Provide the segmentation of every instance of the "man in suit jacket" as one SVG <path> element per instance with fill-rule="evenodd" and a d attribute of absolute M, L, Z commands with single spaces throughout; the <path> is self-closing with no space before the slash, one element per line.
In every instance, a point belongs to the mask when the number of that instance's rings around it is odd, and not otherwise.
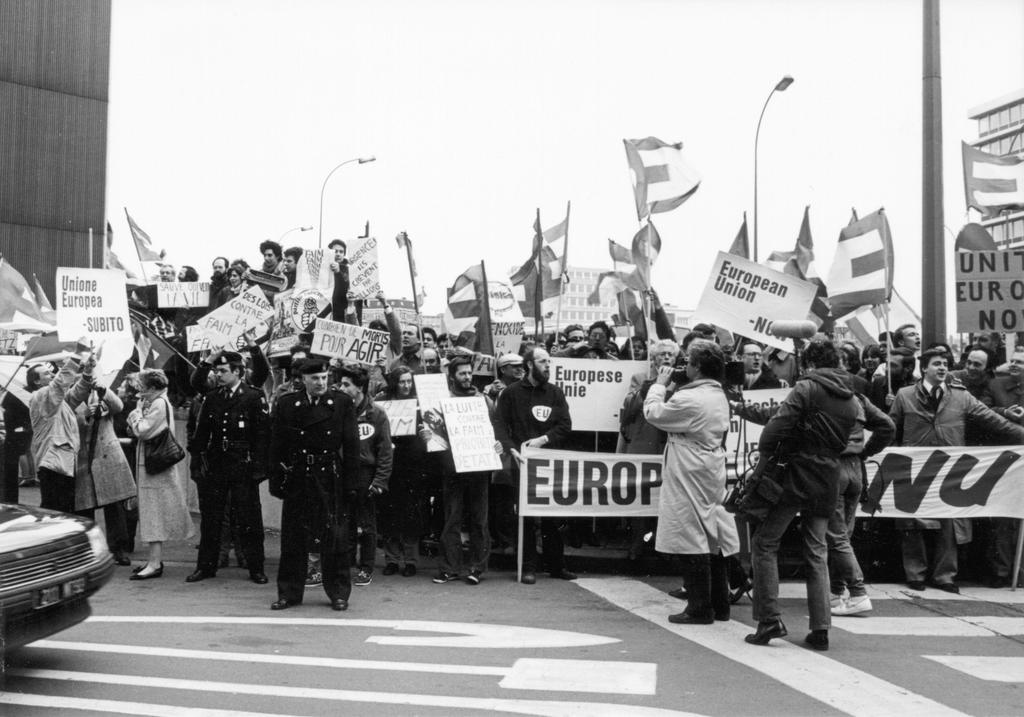
<path fill-rule="evenodd" d="M 243 382 L 245 368 L 241 354 L 229 351 L 219 354 L 213 364 L 218 387 L 206 396 L 189 448 L 194 458 L 207 466 L 197 484 L 201 516 L 201 539 L 196 570 L 186 578 L 186 582 L 196 582 L 216 576 L 219 559 L 223 519 L 226 505 L 229 500 L 237 523 L 238 539 L 253 582 L 264 585 L 269 581 L 264 572 L 264 535 L 258 485 L 266 475 L 266 454 L 268 419 L 268 407 L 264 392 Z"/>
<path fill-rule="evenodd" d="M 320 552 L 322 560 L 322 584 L 333 610 L 346 611 L 351 591 L 348 536 L 351 526 L 353 499 L 345 493 L 345 478 L 358 475 L 360 452 L 359 431 L 354 403 L 346 394 L 328 388 L 328 367 L 324 361 L 312 357 L 302 364 L 303 390 L 282 397 L 275 406 L 272 422 L 270 453 L 270 493 L 282 500 L 281 555 L 277 580 L 278 598 L 270 608 L 280 610 L 302 603 L 306 579 L 308 552 Z"/>

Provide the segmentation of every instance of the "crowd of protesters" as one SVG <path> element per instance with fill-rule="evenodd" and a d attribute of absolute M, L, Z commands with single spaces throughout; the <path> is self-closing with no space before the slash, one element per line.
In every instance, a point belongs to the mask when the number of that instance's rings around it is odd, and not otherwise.
<path fill-rule="evenodd" d="M 141 444 L 188 416 L 189 475 L 196 484 L 202 533 L 192 583 L 211 578 L 228 565 L 231 546 L 254 583 L 265 584 L 260 481 L 269 478 L 272 494 L 285 500 L 289 555 L 283 556 L 275 610 L 300 603 L 305 585 L 323 585 L 333 609 L 347 609 L 351 585 L 369 586 L 379 566 L 384 576 L 415 577 L 424 551 L 438 554 L 434 583 L 481 583 L 493 552 L 508 554 L 515 544 L 519 445 L 664 455 L 666 460 L 660 517 L 622 521 L 544 518 L 526 521 L 522 583 L 536 583 L 538 566 L 555 579 L 575 579 L 564 558 L 564 543 L 600 542 L 599 534 L 626 529 L 630 559 L 638 560 L 653 549 L 671 558 L 686 583 L 672 594 L 690 598 L 673 622 L 704 624 L 729 617 L 729 607 L 753 586 L 758 630 L 747 641 L 760 645 L 786 633 L 776 603 L 778 550 L 786 529 L 799 512 L 807 565 L 812 646 L 825 650 L 830 617 L 871 611 L 853 544 L 856 507 L 865 500 L 862 461 L 885 446 L 970 446 L 1024 444 L 1024 349 L 1005 354 L 998 334 L 981 334 L 957 356 L 944 342 L 923 348 L 917 326 L 907 324 L 865 346 L 820 336 L 805 344 L 803 358 L 699 323 L 679 343 L 652 291 L 654 335 L 617 337 L 609 323 L 572 324 L 544 337 L 524 337 L 520 351 L 496 357 L 494 377 L 473 374 L 473 352 L 429 328 L 401 324 L 382 293 L 376 298 L 385 318 L 369 325 L 390 335 L 387 356 L 370 367 L 311 354 L 309 335 L 300 334 L 285 355 L 268 357 L 251 335 L 239 351 L 219 350 L 202 357 L 185 350 L 184 327 L 202 313 L 195 309 L 158 310 L 133 303 L 152 328 L 179 350 L 162 368 L 125 375 L 115 389 L 97 384 L 90 355 L 28 366 L 29 406 L 4 394 L 3 501 L 18 502 L 18 459 L 27 458 L 40 482 L 42 507 L 89 515 L 102 506 L 111 550 L 119 564 L 129 565 L 137 530 L 148 551 L 131 580 L 163 577 L 162 543 L 187 538 L 192 527 L 182 486 L 145 470 Z M 958 592 L 957 577 L 966 572 L 994 587 L 1010 586 L 1017 520 L 901 520 L 896 526 L 907 587 Z M 417 411 L 415 432 L 391 436 L 387 415 L 375 402 L 415 399 L 417 374 L 445 374 L 452 397 L 480 396 L 488 408 L 502 469 L 457 474 L 450 450 L 427 451 L 438 427 L 430 412 Z M 753 565 L 741 563 L 735 523 L 722 506 L 726 490 L 724 435 L 733 417 L 766 424 L 760 449 L 792 453 L 787 499 L 763 513 L 752 540 Z M 621 406 L 619 435 L 600 436 L 573 430 L 565 397 L 550 380 L 549 357 L 649 361 L 649 369 L 634 376 Z M 219 256 L 211 264 L 210 311 L 255 285 L 270 294 L 293 287 L 301 248 L 262 242 L 258 267 Z M 345 242 L 329 243 L 334 286 L 330 317 L 358 324 L 364 303 L 349 299 Z M 744 392 L 792 388 L 790 396 L 772 416 L 744 402 Z M 160 281 L 197 281 L 195 268 L 163 266 Z M 300 425 L 324 420 L 341 422 L 310 439 Z M 813 404 L 831 421 L 817 426 L 805 415 Z M 292 447 L 278 440 L 293 430 L 301 439 Z M 327 459 L 346 444 L 355 456 Z M 814 447 L 791 445 L 795 430 Z M 296 480 L 318 488 L 298 493 Z"/>

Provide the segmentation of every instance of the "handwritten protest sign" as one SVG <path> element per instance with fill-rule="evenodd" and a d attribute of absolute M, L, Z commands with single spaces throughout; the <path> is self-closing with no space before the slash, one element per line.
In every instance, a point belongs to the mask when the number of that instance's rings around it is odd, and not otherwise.
<path fill-rule="evenodd" d="M 386 358 L 386 353 L 390 338 L 388 333 L 345 323 L 317 318 L 311 344 L 311 353 L 355 361 L 368 365 L 376 365 L 378 360 Z"/>
<path fill-rule="evenodd" d="M 499 456 L 495 451 L 496 440 L 484 396 L 449 398 L 442 401 L 442 408 L 456 471 L 458 473 L 481 471 L 500 470 L 502 466 Z"/>
<path fill-rule="evenodd" d="M 770 332 L 772 322 L 779 320 L 802 320 L 807 317 L 817 290 L 814 284 L 724 252 L 719 252 L 713 265 L 710 277 L 691 321 L 710 323 L 776 348 L 793 352 L 792 340 L 774 337 Z"/>
<path fill-rule="evenodd" d="M 729 431 L 726 438 L 726 458 L 727 466 L 741 472 L 751 465 L 753 452 L 757 449 L 763 426 L 743 419 L 736 415 L 730 417 Z M 745 404 L 760 406 L 767 409 L 776 408 L 788 395 L 791 388 L 744 391 L 743 396 Z"/>
<path fill-rule="evenodd" d="M 160 282 L 155 285 L 157 298 L 157 307 L 162 308 L 177 308 L 208 307 L 210 299 L 210 282 L 206 281 L 199 282 Z"/>
<path fill-rule="evenodd" d="M 12 354 L 17 352 L 17 339 L 19 334 L 17 332 L 5 329 L 0 329 L 0 354 Z"/>
<path fill-rule="evenodd" d="M 613 361 L 594 359 L 576 359 L 552 357 L 550 365 L 550 381 L 561 388 L 565 394 L 572 419 L 573 430 L 618 432 L 619 428 L 619 414 L 633 374 L 649 371 L 649 363 L 639 361 Z"/>
<path fill-rule="evenodd" d="M 496 361 L 495 357 L 485 354 L 475 353 L 473 356 L 473 374 L 482 376 L 495 377 Z"/>
<path fill-rule="evenodd" d="M 401 326 L 410 325 L 421 325 L 420 317 L 414 309 L 401 307 L 392 307 L 395 317 Z M 363 324 L 368 324 L 372 321 L 377 320 L 387 324 L 385 314 L 382 308 L 376 306 L 374 307 L 364 307 L 362 314 Z"/>
<path fill-rule="evenodd" d="M 97 376 L 107 376 L 119 370 L 131 356 L 134 347 L 125 289 L 125 276 L 124 271 L 62 267 L 56 271 L 57 301 L 57 330 L 60 341 L 72 341 L 84 338 L 94 346 L 102 349 L 99 354 Z"/>
<path fill-rule="evenodd" d="M 348 244 L 347 256 L 349 263 L 349 295 L 355 299 L 365 299 L 373 297 L 380 291 L 380 285 L 378 251 L 378 243 L 375 237 L 352 239 Z"/>
<path fill-rule="evenodd" d="M 981 331 L 1016 332 L 1024 329 L 1024 249 L 1001 251 L 956 251 L 956 290 L 957 330 L 963 333 Z"/>
<path fill-rule="evenodd" d="M 451 396 L 446 376 L 442 374 L 415 374 L 414 378 L 420 410 L 424 425 L 431 430 L 432 435 L 426 446 L 428 452 L 435 452 L 447 450 L 449 446 L 446 435 L 442 407 L 442 403 Z"/>
<path fill-rule="evenodd" d="M 500 356 L 506 353 L 518 353 L 524 333 L 525 323 L 519 304 L 510 286 L 504 282 L 496 281 L 488 281 L 488 304 L 490 309 L 493 346 L 495 356 Z"/>
<path fill-rule="evenodd" d="M 402 400 L 375 401 L 375 404 L 385 411 L 388 417 L 392 436 L 400 436 L 415 435 L 416 429 L 417 401 L 413 399 L 405 399 Z"/>
<path fill-rule="evenodd" d="M 212 312 L 201 318 L 197 323 L 198 329 L 188 328 L 188 351 L 197 351 L 209 348 L 221 348 L 225 347 L 240 348 L 244 343 L 243 335 L 251 330 L 257 337 L 267 331 L 269 321 L 273 315 L 275 309 L 259 287 L 250 286 L 246 291 L 235 297 Z"/>
<path fill-rule="evenodd" d="M 273 295 L 274 307 L 274 313 L 271 323 L 272 328 L 270 340 L 266 348 L 266 355 L 271 358 L 288 355 L 290 348 L 298 342 L 298 330 L 293 323 L 289 311 L 290 304 L 294 289 L 289 289 Z"/>

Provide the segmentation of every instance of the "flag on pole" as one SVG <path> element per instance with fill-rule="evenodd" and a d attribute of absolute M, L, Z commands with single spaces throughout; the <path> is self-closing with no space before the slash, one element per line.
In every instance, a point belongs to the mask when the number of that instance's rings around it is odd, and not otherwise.
<path fill-rule="evenodd" d="M 631 253 L 638 283 L 643 291 L 651 287 L 650 271 L 660 252 L 662 244 L 661 238 L 652 222 L 648 220 L 634 236 L 631 245 Z"/>
<path fill-rule="evenodd" d="M 794 250 L 789 252 L 773 252 L 763 264 L 767 266 L 815 284 L 817 288 L 817 294 L 812 304 L 810 313 L 807 318 L 815 322 L 819 327 L 828 322 L 830 313 L 826 286 L 817 272 L 814 262 L 813 242 L 809 222 L 809 205 L 805 210 Z"/>
<path fill-rule="evenodd" d="M 730 254 L 747 259 L 751 258 L 750 246 L 749 241 L 746 213 L 744 211 L 742 224 L 728 252 Z"/>
<path fill-rule="evenodd" d="M 852 223 L 841 230 L 835 255 L 828 279 L 830 308 L 833 318 L 842 317 L 864 306 L 881 304 L 889 300 L 892 292 L 893 262 L 893 248 L 890 229 L 884 211 L 880 210 Z"/>
<path fill-rule="evenodd" d="M 35 294 L 23 276 L 0 255 L 0 328 L 11 330 L 53 331 L 55 323 L 47 320 Z"/>
<path fill-rule="evenodd" d="M 638 219 L 642 221 L 652 214 L 669 211 L 678 207 L 695 193 L 701 181 L 698 172 L 686 162 L 682 154 L 682 143 L 668 144 L 652 136 L 642 139 L 623 139 L 629 167 L 632 173 Z"/>
<path fill-rule="evenodd" d="M 558 300 L 562 290 L 566 268 L 565 259 L 568 219 L 568 214 L 562 222 L 547 230 L 540 230 L 539 211 L 534 226 L 534 240 L 530 258 L 511 274 L 509 278 L 513 293 L 524 317 L 540 320 L 553 317 L 558 307 Z M 558 253 L 559 247 L 563 253 Z"/>
<path fill-rule="evenodd" d="M 633 256 L 631 250 L 626 248 L 609 238 L 608 243 L 609 254 L 614 264 L 622 263 L 632 265 L 633 263 Z"/>
<path fill-rule="evenodd" d="M 457 277 L 451 288 L 447 290 L 448 302 L 443 319 L 445 331 L 451 335 L 455 344 L 459 346 L 466 346 L 475 349 L 483 333 L 482 326 L 485 307 L 485 291 L 482 266 L 478 264 L 470 267 Z"/>
<path fill-rule="evenodd" d="M 1024 160 L 1011 156 L 1000 156 L 987 153 L 973 147 L 966 142 L 962 142 L 963 169 L 966 200 L 967 207 L 977 209 L 987 218 L 997 216 L 1001 210 L 1008 208 L 1024 208 Z"/>
<path fill-rule="evenodd" d="M 44 320 L 50 323 L 56 324 L 56 313 L 51 303 L 48 299 L 42 286 L 37 276 L 33 272 L 34 288 L 34 293 L 37 305 L 40 307 L 40 312 Z"/>
<path fill-rule="evenodd" d="M 417 281 L 418 277 L 417 269 L 413 258 L 412 243 L 405 231 L 401 231 L 396 236 L 396 242 L 399 248 L 405 250 L 407 255 L 412 280 L 416 297 L 416 305 L 422 307 L 426 297 L 426 293 L 425 288 L 422 283 Z"/>
<path fill-rule="evenodd" d="M 145 280 L 152 282 L 158 278 L 160 266 L 164 261 L 166 254 L 164 250 L 157 251 L 154 247 L 149 235 L 138 225 L 125 208 L 125 213 L 137 252 Z"/>

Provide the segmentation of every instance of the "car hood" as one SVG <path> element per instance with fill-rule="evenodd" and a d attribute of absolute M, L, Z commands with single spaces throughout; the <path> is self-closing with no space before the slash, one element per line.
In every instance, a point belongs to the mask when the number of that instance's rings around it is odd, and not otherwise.
<path fill-rule="evenodd" d="M 85 519 L 63 513 L 26 506 L 0 503 L 0 553 L 33 546 L 72 535 L 84 533 L 91 524 Z"/>

